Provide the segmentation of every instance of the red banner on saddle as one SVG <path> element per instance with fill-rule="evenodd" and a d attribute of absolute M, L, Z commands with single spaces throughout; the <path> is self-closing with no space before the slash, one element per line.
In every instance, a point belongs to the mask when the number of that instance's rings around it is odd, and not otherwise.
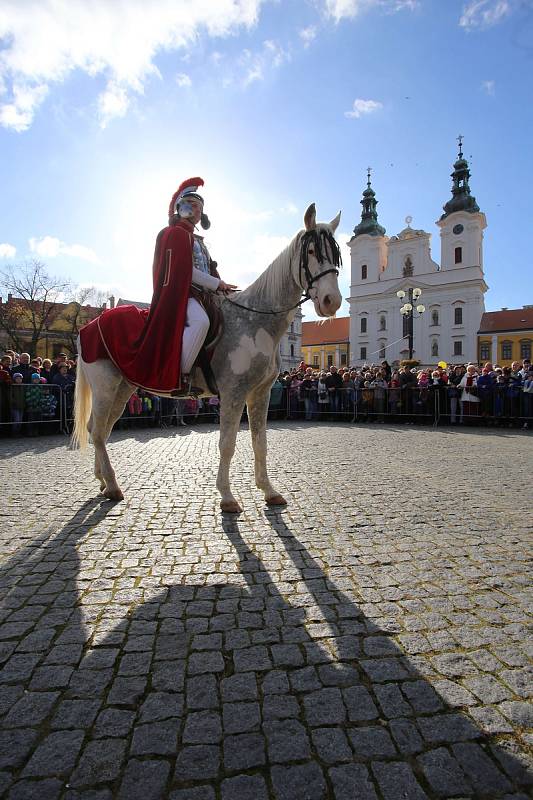
<path fill-rule="evenodd" d="M 186 225 L 178 224 L 163 230 L 158 236 L 154 260 L 154 292 L 149 310 L 142 310 L 132 305 L 122 306 L 103 312 L 101 316 L 80 330 L 82 359 L 89 363 L 102 358 L 110 359 L 128 381 L 153 393 L 168 393 L 180 389 L 180 370 L 182 339 L 192 274 L 192 236 Z"/>

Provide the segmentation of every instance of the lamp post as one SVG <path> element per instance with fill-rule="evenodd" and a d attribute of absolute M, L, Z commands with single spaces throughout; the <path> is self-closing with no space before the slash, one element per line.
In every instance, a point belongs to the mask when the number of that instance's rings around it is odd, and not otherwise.
<path fill-rule="evenodd" d="M 421 316 L 425 311 L 425 306 L 420 303 L 413 305 L 420 299 L 422 292 L 420 288 L 410 288 L 406 291 L 400 289 L 397 293 L 397 297 L 401 300 L 407 297 L 406 303 L 399 309 L 402 316 L 408 320 L 408 335 L 409 359 L 412 360 L 413 356 L 413 321 L 414 315 Z"/>

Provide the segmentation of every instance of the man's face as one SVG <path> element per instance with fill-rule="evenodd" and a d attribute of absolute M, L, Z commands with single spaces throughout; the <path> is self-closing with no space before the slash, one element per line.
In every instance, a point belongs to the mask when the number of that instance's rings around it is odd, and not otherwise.
<path fill-rule="evenodd" d="M 20 363 L 25 365 L 29 364 L 30 360 L 30 356 L 27 354 L 21 354 L 20 359 Z"/>

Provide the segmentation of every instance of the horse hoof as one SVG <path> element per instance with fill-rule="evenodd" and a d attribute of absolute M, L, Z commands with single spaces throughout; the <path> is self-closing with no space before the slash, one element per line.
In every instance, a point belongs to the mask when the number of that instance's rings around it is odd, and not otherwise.
<path fill-rule="evenodd" d="M 106 498 L 112 501 L 118 502 L 124 500 L 124 496 L 121 490 L 117 489 L 118 490 L 106 490 L 102 493 Z"/>
<path fill-rule="evenodd" d="M 268 498 L 266 498 L 266 502 L 268 505 L 281 506 L 287 505 L 287 502 L 283 496 L 279 494 L 276 494 Z"/>
<path fill-rule="evenodd" d="M 235 501 L 220 501 L 220 507 L 223 513 L 232 513 L 239 514 L 243 512 L 243 510 L 239 504 Z"/>

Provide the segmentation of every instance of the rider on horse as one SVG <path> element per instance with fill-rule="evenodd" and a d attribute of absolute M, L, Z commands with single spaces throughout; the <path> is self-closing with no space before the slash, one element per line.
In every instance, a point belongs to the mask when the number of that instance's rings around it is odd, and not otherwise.
<path fill-rule="evenodd" d="M 182 386 L 185 392 L 191 388 L 189 374 L 199 354 L 209 330 L 210 320 L 202 304 L 206 292 L 226 292 L 236 290 L 236 286 L 224 282 L 219 277 L 216 263 L 212 260 L 201 236 L 194 232 L 199 222 L 204 230 L 210 228 L 210 222 L 203 210 L 204 202 L 197 189 L 205 183 L 201 178 L 190 178 L 181 183 L 171 200 L 169 208 L 169 226 L 172 230 L 165 243 L 165 252 L 161 253 L 160 242 L 168 228 L 161 231 L 157 238 L 154 260 L 154 295 L 169 283 L 172 268 L 180 273 L 182 279 L 177 281 L 179 290 L 187 293 L 186 317 L 184 321 L 181 354 Z M 205 354 L 200 354 L 201 367 L 211 390 L 217 392 Z M 189 268 L 192 255 L 192 274 Z M 174 264 L 172 257 L 175 253 Z"/>

